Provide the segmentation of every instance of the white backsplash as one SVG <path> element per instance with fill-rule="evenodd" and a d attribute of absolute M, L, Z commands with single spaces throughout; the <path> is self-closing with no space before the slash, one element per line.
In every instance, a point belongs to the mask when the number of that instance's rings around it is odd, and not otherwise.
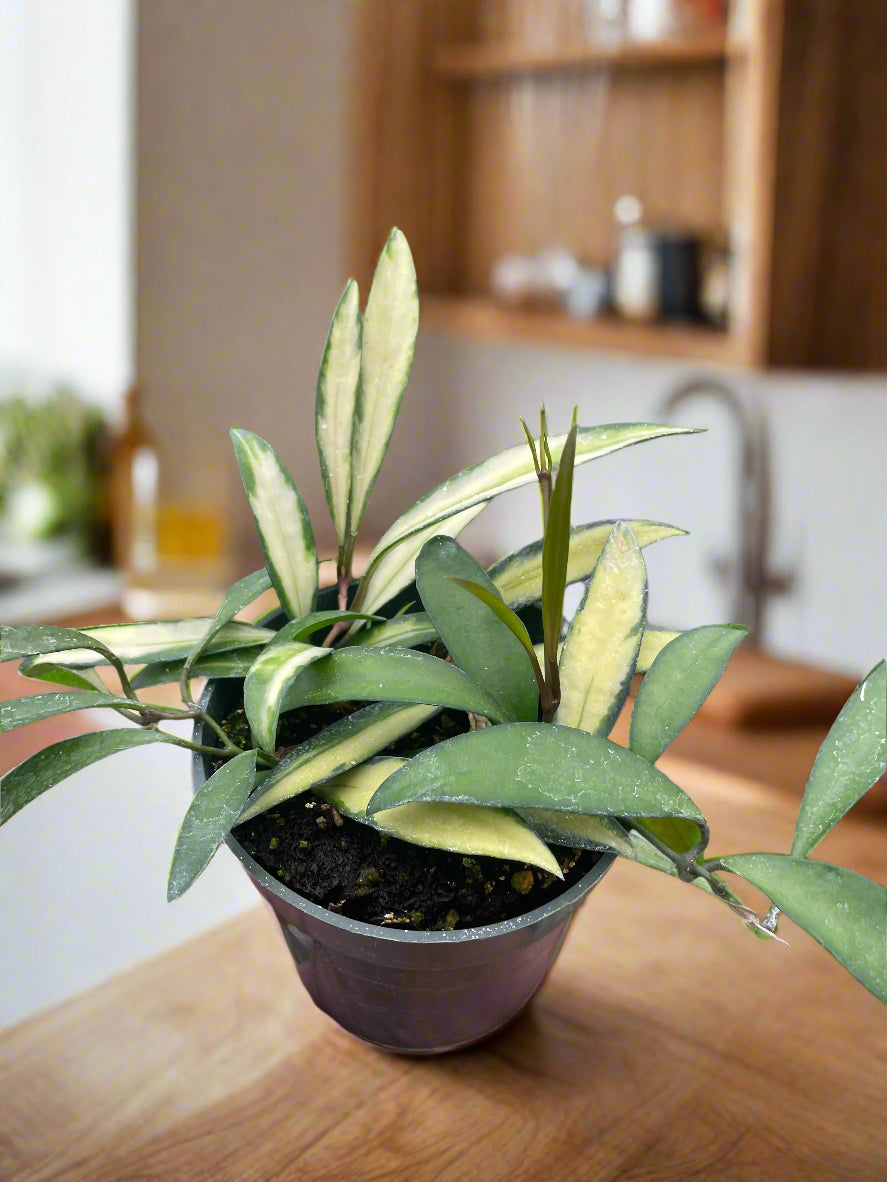
<path fill-rule="evenodd" d="M 705 369 L 681 363 L 537 347 L 472 342 L 426 332 L 420 340 L 409 397 L 433 408 L 445 434 L 437 436 L 436 452 L 447 451 L 450 468 L 462 467 L 521 439 L 518 414 L 533 425 L 544 400 L 553 430 L 565 429 L 575 402 L 584 424 L 640 420 L 663 421 L 661 404 L 668 391 L 693 373 L 714 372 L 744 397 L 759 399 L 769 428 L 772 495 L 770 568 L 795 576 L 791 592 L 768 600 L 763 640 L 770 651 L 861 675 L 887 652 L 887 621 L 882 607 L 887 566 L 887 377 L 796 374 L 779 375 Z M 574 523 L 617 516 L 649 517 L 689 528 L 691 537 L 664 541 L 646 551 L 650 575 L 650 618 L 662 626 L 685 627 L 730 619 L 731 592 L 710 568 L 713 557 L 734 558 L 737 549 L 738 441 L 725 410 L 711 401 L 693 400 L 676 411 L 676 422 L 708 428 L 707 434 L 653 442 L 607 457 L 576 472 Z M 463 537 L 481 558 L 524 544 L 539 535 L 538 494 L 532 487 L 504 497 L 485 512 Z"/>

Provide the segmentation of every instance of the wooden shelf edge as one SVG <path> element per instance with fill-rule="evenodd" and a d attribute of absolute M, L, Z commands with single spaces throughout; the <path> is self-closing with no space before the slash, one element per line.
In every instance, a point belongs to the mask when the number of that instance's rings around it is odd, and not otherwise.
<path fill-rule="evenodd" d="M 544 343 L 569 347 L 701 361 L 729 365 L 742 365 L 748 362 L 742 340 L 728 333 L 702 327 L 671 324 L 636 324 L 609 318 L 581 321 L 556 312 L 504 307 L 490 298 L 445 296 L 423 293 L 420 300 L 421 326 L 428 329 L 480 339 Z"/>
<path fill-rule="evenodd" d="M 587 44 L 540 49 L 521 43 L 470 43 L 442 46 L 434 53 L 433 68 L 438 77 L 454 82 L 515 74 L 573 71 L 601 67 L 616 69 L 647 69 L 701 65 L 716 65 L 745 53 L 745 44 L 727 38 L 723 32 L 676 39 L 629 43 L 610 46 Z"/>

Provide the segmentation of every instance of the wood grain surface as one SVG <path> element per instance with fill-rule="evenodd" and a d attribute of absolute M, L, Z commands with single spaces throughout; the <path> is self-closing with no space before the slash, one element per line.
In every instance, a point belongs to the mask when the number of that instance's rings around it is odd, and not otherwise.
<path fill-rule="evenodd" d="M 327 1180 L 620 1180 L 664 1182 L 715 1177 L 733 1182 L 873 1181 L 887 1177 L 887 1011 L 790 922 L 781 930 L 792 948 L 758 942 L 712 899 L 673 880 L 620 861 L 581 910 L 551 977 L 533 1004 L 511 1027 L 480 1048 L 432 1061 L 391 1057 L 351 1039 L 311 1006 L 297 979 L 271 914 L 261 908 L 0 1036 L 0 1080 L 4 1108 L 0 1176 L 18 1181 L 105 1182 Z M 789 847 L 794 806 L 755 783 L 710 773 L 671 757 L 664 768 L 697 798 L 711 817 L 717 851 Z M 883 880 L 887 869 L 887 829 L 846 819 L 822 846 L 822 856 Z"/>

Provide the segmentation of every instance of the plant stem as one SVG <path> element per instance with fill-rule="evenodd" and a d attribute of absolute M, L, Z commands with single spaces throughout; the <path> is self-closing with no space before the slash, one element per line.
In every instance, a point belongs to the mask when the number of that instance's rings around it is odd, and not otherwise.
<path fill-rule="evenodd" d="M 710 867 L 718 867 L 718 863 L 700 864 L 695 853 L 695 849 L 685 854 L 679 854 L 674 851 L 653 833 L 633 818 L 625 818 L 623 824 L 637 832 L 651 845 L 674 864 L 679 878 L 683 881 L 690 882 L 697 878 L 703 879 L 717 896 L 726 902 L 732 903 L 729 890 L 723 882 L 715 876 Z"/>

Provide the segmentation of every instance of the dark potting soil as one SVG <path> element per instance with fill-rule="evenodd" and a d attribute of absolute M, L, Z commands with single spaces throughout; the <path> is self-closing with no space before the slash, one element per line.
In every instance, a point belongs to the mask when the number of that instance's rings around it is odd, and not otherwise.
<path fill-rule="evenodd" d="M 462 855 L 413 845 L 342 815 L 326 801 L 308 791 L 235 828 L 234 836 L 261 867 L 303 897 L 336 913 L 373 924 L 415 930 L 445 930 L 477 926 L 514 918 L 557 897 L 592 869 L 600 854 L 593 851 L 552 847 L 565 877 L 563 881 L 534 866 L 494 858 Z M 355 703 L 335 707 L 305 707 L 283 716 L 278 734 L 279 756 L 331 723 L 339 715 L 353 712 Z M 423 727 L 387 747 L 383 754 L 409 757 L 430 744 L 470 729 L 466 715 L 444 711 Z M 222 724 L 234 740 L 248 742 L 248 727 L 242 710 L 236 710 Z"/>

